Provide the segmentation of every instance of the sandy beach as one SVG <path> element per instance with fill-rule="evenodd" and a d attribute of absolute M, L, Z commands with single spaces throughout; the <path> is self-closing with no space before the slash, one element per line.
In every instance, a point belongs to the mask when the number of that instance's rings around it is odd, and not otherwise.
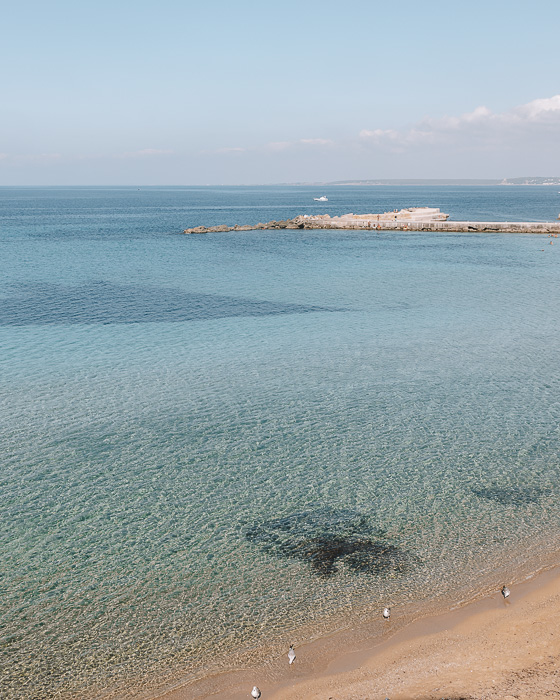
<path fill-rule="evenodd" d="M 290 668 L 287 658 L 273 660 L 270 666 L 221 675 L 159 695 L 166 700 L 191 700 L 195 698 L 225 698 L 236 700 L 249 697 L 254 683 L 262 690 L 262 700 L 383 700 L 458 699 L 495 700 L 560 698 L 560 568 L 554 568 L 512 587 L 510 599 L 504 600 L 499 591 L 459 609 L 416 621 L 392 634 L 390 620 L 383 639 L 366 648 L 352 649 L 351 630 L 298 648 L 295 664 Z"/>

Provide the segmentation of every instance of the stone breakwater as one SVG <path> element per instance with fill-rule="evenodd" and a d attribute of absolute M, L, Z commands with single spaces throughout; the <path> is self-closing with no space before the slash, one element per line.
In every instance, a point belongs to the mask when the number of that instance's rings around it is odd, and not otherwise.
<path fill-rule="evenodd" d="M 300 216 L 290 219 L 260 223 L 256 225 L 216 226 L 207 227 L 201 226 L 184 230 L 184 234 L 201 234 L 217 232 L 245 231 L 258 230 L 303 229 L 307 230 L 314 229 L 373 230 L 394 231 L 507 233 L 560 234 L 560 222 L 461 222 L 438 220 L 417 220 L 395 216 L 392 220 L 382 215 L 347 215 L 339 217 L 331 217 L 327 214 L 317 216 Z"/>

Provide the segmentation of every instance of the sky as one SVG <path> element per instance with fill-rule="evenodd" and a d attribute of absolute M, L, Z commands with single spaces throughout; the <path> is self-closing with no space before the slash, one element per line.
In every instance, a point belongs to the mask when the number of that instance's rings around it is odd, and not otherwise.
<path fill-rule="evenodd" d="M 499 178 L 529 176 L 560 176 L 560 103 L 559 0 L 471 0 L 459 3 L 448 0 L 283 0 L 276 2 L 245 0 L 157 0 L 99 0 L 95 3 L 20 0 L 3 6 L 0 51 L 0 185 L 178 185 L 263 184 L 385 178 Z"/>

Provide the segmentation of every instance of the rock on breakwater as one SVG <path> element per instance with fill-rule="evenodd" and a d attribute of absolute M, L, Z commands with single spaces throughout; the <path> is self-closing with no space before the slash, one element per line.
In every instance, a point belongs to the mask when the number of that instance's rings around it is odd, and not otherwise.
<path fill-rule="evenodd" d="M 253 226 L 249 225 L 237 225 L 233 226 L 221 225 L 208 227 L 200 226 L 183 230 L 183 233 L 188 234 L 200 234 L 220 232 L 243 231 L 271 229 L 269 230 L 280 229 L 292 229 L 305 228 L 297 224 L 296 219 L 292 220 L 272 221 L 265 223 L 259 223 Z"/>

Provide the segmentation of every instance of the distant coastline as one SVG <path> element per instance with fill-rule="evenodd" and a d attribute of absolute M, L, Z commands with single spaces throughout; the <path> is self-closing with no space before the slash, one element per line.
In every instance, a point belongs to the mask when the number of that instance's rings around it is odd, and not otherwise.
<path fill-rule="evenodd" d="M 155 188 L 205 188 L 288 187 L 340 187 L 351 186 L 362 187 L 391 186 L 450 187 L 455 186 L 460 187 L 533 186 L 556 187 L 560 188 L 560 176 L 558 177 L 525 177 L 494 179 L 459 178 L 455 179 L 406 178 L 398 179 L 380 179 L 321 181 L 274 182 L 248 182 L 232 184 L 223 183 L 159 184 L 126 183 L 116 184 L 48 184 L 0 184 L 0 190 L 11 190 L 18 189 L 33 190 L 40 189 L 45 190 L 68 189 L 78 190 L 97 189 L 126 189 L 145 190 Z"/>
<path fill-rule="evenodd" d="M 279 185 L 290 186 L 400 186 L 509 186 L 517 185 L 532 186 L 555 186 L 560 187 L 560 177 L 519 177 L 515 178 L 491 179 L 378 179 L 356 180 L 346 180 L 317 182 L 278 183 Z"/>

